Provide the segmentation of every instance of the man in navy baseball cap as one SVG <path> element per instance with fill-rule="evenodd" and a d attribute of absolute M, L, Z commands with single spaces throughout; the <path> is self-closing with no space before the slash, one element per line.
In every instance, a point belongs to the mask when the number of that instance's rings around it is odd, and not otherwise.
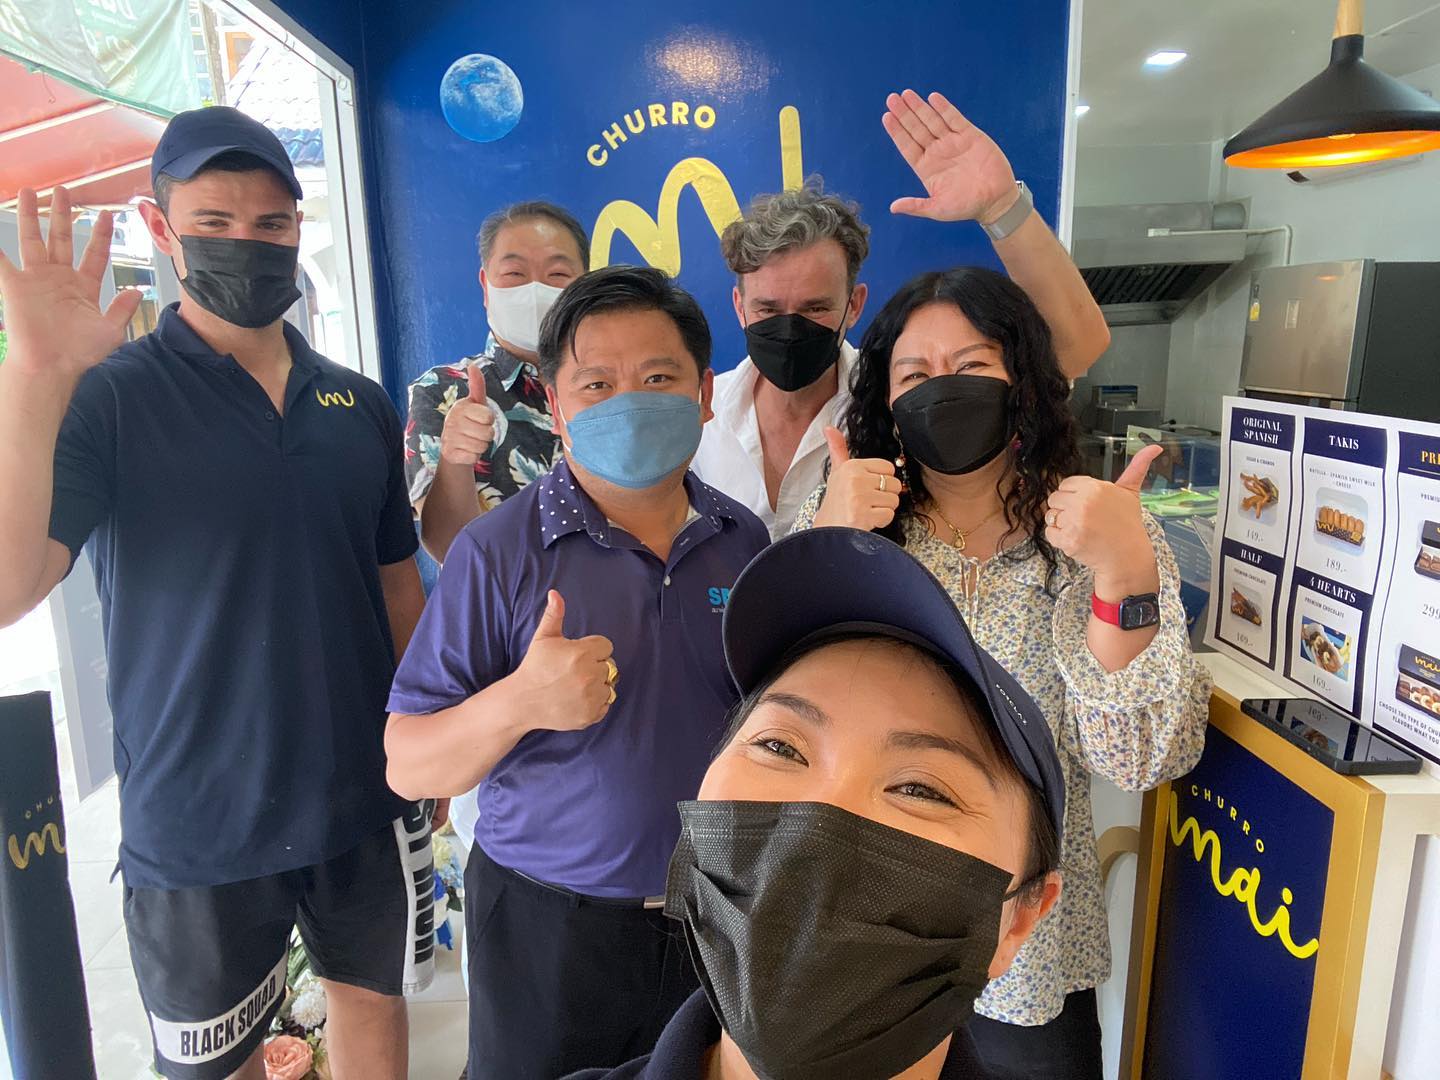
<path fill-rule="evenodd" d="M 87 547 L 102 604 L 121 802 L 121 865 L 130 956 L 152 1030 L 156 1067 L 167 1078 L 263 1077 L 262 1042 L 284 999 L 290 936 L 297 924 L 327 998 L 326 1046 L 336 1079 L 400 1080 L 407 1075 L 406 992 L 421 989 L 433 975 L 431 862 L 426 809 L 393 793 L 386 782 L 383 734 L 390 680 L 423 606 L 404 472 L 402 424 L 382 386 L 316 352 L 283 314 L 297 299 L 301 188 L 279 139 L 234 108 L 209 108 L 176 115 L 153 154 L 155 202 L 140 205 L 157 252 L 172 259 L 184 291 L 150 334 L 124 340 L 136 299 L 123 293 L 105 313 L 97 303 L 112 227 L 103 214 L 78 269 L 72 259 L 68 194 L 56 191 L 48 245 L 43 239 L 33 190 L 19 197 L 20 268 L 0 256 L 0 283 L 12 338 L 0 383 L 0 465 L 0 500 L 8 519 L 0 538 L 0 626 L 41 602 Z M 36 465 L 54 466 L 36 484 Z"/>
<path fill-rule="evenodd" d="M 977 644 L 944 587 L 904 550 L 874 533 L 822 527 L 783 538 L 752 560 L 730 592 L 722 635 L 730 670 L 744 698 L 694 801 L 681 804 L 682 834 L 669 868 L 665 912 L 681 923 L 702 987 L 674 1016 L 652 1054 L 613 1071 L 579 1074 L 571 1080 L 699 1080 L 713 1074 L 811 1080 L 845 1077 L 968 1080 L 990 1077 L 965 1028 L 986 982 L 1004 973 L 1029 935 L 1060 897 L 1058 858 L 1065 799 L 1059 762 L 1048 725 L 1032 700 Z"/>
<path fill-rule="evenodd" d="M 160 186 L 161 176 L 177 181 L 188 181 L 218 157 L 225 154 L 243 154 L 269 166 L 286 182 L 296 200 L 303 199 L 303 192 L 285 148 L 276 135 L 257 121 L 234 108 L 215 106 L 178 113 L 168 124 L 152 156 L 151 167 L 152 186 Z"/>

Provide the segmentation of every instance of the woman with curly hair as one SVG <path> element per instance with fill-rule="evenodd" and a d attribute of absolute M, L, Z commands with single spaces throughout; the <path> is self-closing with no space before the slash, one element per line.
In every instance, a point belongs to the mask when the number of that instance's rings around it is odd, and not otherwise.
<path fill-rule="evenodd" d="M 842 433 L 831 428 L 831 472 L 801 511 L 796 527 L 844 525 L 877 531 L 904 546 L 950 590 L 981 645 L 1012 673 L 1040 706 L 1056 736 L 1066 780 L 1067 804 L 1062 857 L 1066 880 L 1062 898 L 1004 975 L 990 984 L 980 998 L 971 1032 L 988 1065 L 1002 1077 L 1099 1079 L 1102 1067 L 1095 987 L 1109 975 L 1109 946 L 1090 800 L 1090 776 L 1098 775 L 1127 790 L 1140 791 L 1189 771 L 1201 754 L 1211 683 L 1190 652 L 1175 561 L 1157 524 L 1141 507 L 1138 493 L 1153 451 L 1142 451 L 1115 484 L 1081 476 L 1067 382 L 1060 372 L 1046 323 L 1022 290 L 992 270 L 966 267 L 917 276 L 892 297 L 864 335 Z M 964 814 L 965 807 L 937 807 L 936 813 Z"/>

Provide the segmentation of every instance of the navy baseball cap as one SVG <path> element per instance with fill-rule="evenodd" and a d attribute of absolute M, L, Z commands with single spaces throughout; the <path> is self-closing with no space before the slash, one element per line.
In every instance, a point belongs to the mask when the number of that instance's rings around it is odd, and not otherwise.
<path fill-rule="evenodd" d="M 162 174 L 180 181 L 189 180 L 214 158 L 228 152 L 243 152 L 274 168 L 286 182 L 297 200 L 303 199 L 303 191 L 285 149 L 276 135 L 256 120 L 231 107 L 213 106 L 182 112 L 174 116 L 166 127 L 152 156 L 151 167 L 152 187 Z"/>
<path fill-rule="evenodd" d="M 795 533 L 776 542 L 753 559 L 732 587 L 723 622 L 724 650 L 731 675 L 743 695 L 755 690 L 799 645 L 849 632 L 871 633 L 904 641 L 957 666 L 972 681 L 1021 777 L 1040 791 L 1058 833 L 1063 835 L 1064 780 L 1052 733 L 1038 706 L 1011 675 L 978 645 L 950 595 L 935 577 L 902 548 L 880 535 L 849 528 L 823 527 Z"/>

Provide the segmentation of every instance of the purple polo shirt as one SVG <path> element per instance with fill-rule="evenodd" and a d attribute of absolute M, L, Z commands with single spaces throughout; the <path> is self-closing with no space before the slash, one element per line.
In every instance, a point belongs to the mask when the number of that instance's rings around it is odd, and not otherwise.
<path fill-rule="evenodd" d="M 688 474 L 684 484 L 696 515 L 680 532 L 665 563 L 606 517 L 577 485 L 564 458 L 552 470 L 466 527 L 454 543 L 396 676 L 389 700 L 389 711 L 419 716 L 454 706 L 514 671 L 523 659 L 552 588 L 564 596 L 566 636 L 604 635 L 614 644 L 618 698 L 603 721 L 578 732 L 532 731 L 498 763 L 480 787 L 476 840 L 493 861 L 533 878 L 596 897 L 640 897 L 661 895 L 680 824 L 676 803 L 694 797 L 738 692 L 727 674 L 720 629 L 730 588 L 746 564 L 770 542 L 766 529 L 750 511 Z"/>

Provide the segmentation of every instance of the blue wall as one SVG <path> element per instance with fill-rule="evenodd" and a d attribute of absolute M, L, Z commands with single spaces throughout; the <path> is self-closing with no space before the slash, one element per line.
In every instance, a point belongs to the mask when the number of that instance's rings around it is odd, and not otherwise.
<path fill-rule="evenodd" d="M 897 218 L 887 211 L 893 197 L 923 192 L 879 125 L 887 90 L 942 90 L 1000 143 L 1050 221 L 1058 205 L 1064 109 L 1068 0 L 1015 0 L 1003 6 L 922 0 L 907 3 L 735 0 L 724 7 L 681 0 L 664 7 L 626 0 L 584 5 L 547 0 L 515 4 L 283 1 L 294 17 L 358 68 L 386 382 L 403 408 L 403 383 L 428 367 L 481 349 L 486 332 L 473 236 L 486 212 L 518 198 L 549 198 L 571 208 L 588 227 L 612 200 L 629 200 L 655 218 L 664 181 L 678 161 L 695 156 L 714 163 L 739 203 L 782 186 L 779 114 L 786 105 L 798 110 L 803 171 L 823 174 L 827 187 L 859 201 L 873 230 L 871 258 L 862 275 L 873 291 L 867 316 L 914 271 L 963 262 L 998 264 L 979 227 Z M 453 131 L 440 109 L 440 82 L 453 61 L 472 52 L 494 55 L 513 68 L 524 89 L 523 115 L 511 133 L 492 143 L 472 142 Z M 693 188 L 685 188 L 678 201 L 680 280 L 702 300 L 715 332 L 717 369 L 731 368 L 745 353 L 714 229 Z M 689 105 L 689 124 L 649 127 L 649 104 L 662 104 L 668 121 L 675 101 Z M 641 261 L 639 251 L 617 232 L 610 261 Z M 628 139 L 611 151 L 601 133 L 618 122 Z M 622 117 L 639 108 L 647 124 L 642 134 L 631 134 Z M 586 152 L 596 144 L 609 153 L 604 166 L 591 164 Z M 701 104 L 715 110 L 708 130 L 694 123 Z"/>
<path fill-rule="evenodd" d="M 278 6 L 283 9 L 302 26 L 353 68 L 363 78 L 364 55 L 363 0 L 279 0 Z"/>

